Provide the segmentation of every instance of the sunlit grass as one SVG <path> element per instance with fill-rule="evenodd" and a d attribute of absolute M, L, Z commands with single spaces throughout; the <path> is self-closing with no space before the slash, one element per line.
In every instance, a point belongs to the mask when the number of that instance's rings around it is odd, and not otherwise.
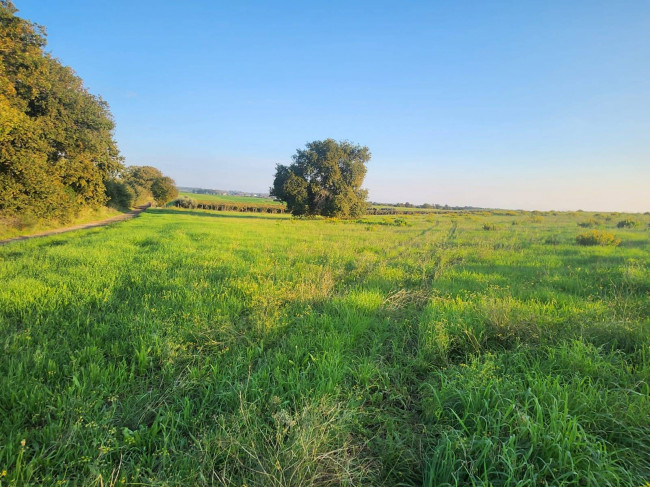
<path fill-rule="evenodd" d="M 48 231 L 64 227 L 99 221 L 122 214 L 123 212 L 107 207 L 102 207 L 98 209 L 83 209 L 76 217 L 64 222 L 54 221 L 44 221 L 35 219 L 23 218 L 4 218 L 0 217 L 0 240 L 7 239 L 19 236 L 31 235 Z"/>
<path fill-rule="evenodd" d="M 647 217 L 634 228 L 616 228 L 621 215 L 595 217 L 598 226 L 622 239 L 621 246 L 583 247 L 575 243 L 584 214 L 432 214 L 406 217 L 406 226 L 378 216 L 355 222 L 292 219 L 288 216 L 153 209 L 131 222 L 0 247 L 0 468 L 2 485 L 114 485 L 467 485 L 641 485 L 650 478 L 650 240 Z"/>

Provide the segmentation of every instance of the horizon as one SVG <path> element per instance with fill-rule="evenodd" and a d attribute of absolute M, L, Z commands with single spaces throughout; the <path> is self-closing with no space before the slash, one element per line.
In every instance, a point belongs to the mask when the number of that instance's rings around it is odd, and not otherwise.
<path fill-rule="evenodd" d="M 205 1 L 184 5 L 181 17 L 172 2 L 116 2 L 109 8 L 75 1 L 43 3 L 35 0 L 15 0 L 19 16 L 47 27 L 47 51 L 77 72 L 90 92 L 108 101 L 116 123 L 115 137 L 127 165 L 153 165 L 185 187 L 237 187 L 249 193 L 269 192 L 276 163 L 285 163 L 307 142 L 331 137 L 367 146 L 373 154 L 364 185 L 370 192 L 369 200 L 547 211 L 619 211 L 640 213 L 650 210 L 650 150 L 650 45 L 649 41 L 650 6 L 643 2 L 626 2 L 626 8 L 606 2 L 570 6 L 560 2 L 493 5 L 471 2 L 461 5 L 434 5 L 418 2 L 396 8 L 390 2 L 289 6 L 284 3 L 220 5 Z"/>
<path fill-rule="evenodd" d="M 452 209 L 456 209 L 460 208 L 470 210 L 505 211 L 516 211 L 533 212 L 537 211 L 548 212 L 566 212 L 575 213 L 579 212 L 592 213 L 617 213 L 646 214 L 650 212 L 646 211 L 632 211 L 594 210 L 584 210 L 580 208 L 575 210 L 567 209 L 563 210 L 555 208 L 544 210 L 538 210 L 536 209 L 528 210 L 521 208 L 510 208 L 486 207 L 463 205 L 453 205 L 443 202 L 426 201 L 422 203 L 413 203 L 409 201 L 377 201 L 369 198 L 367 202 L 373 205 L 383 205 L 392 206 L 409 204 L 413 206 L 420 206 L 427 204 L 441 206 L 447 206 Z M 242 196 L 252 196 L 256 197 L 274 199 L 270 196 L 268 191 L 248 191 L 240 189 L 206 188 L 204 187 L 178 185 L 179 192 L 201 195 L 203 193 L 195 193 L 191 190 L 210 191 L 232 193 L 242 193 Z"/>

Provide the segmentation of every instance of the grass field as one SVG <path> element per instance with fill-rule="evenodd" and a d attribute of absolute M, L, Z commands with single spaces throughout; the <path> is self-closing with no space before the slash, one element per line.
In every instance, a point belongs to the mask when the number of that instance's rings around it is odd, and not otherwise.
<path fill-rule="evenodd" d="M 248 196 L 226 195 L 204 194 L 185 192 L 179 192 L 179 197 L 183 197 L 192 198 L 198 201 L 202 201 L 236 203 L 254 203 L 268 205 L 284 206 L 284 204 L 271 198 L 253 197 Z"/>
<path fill-rule="evenodd" d="M 368 217 L 356 222 L 292 219 L 288 216 L 154 209 L 124 224 L 0 246 L 0 485 L 214 485 L 239 486 L 358 485 L 643 486 L 650 478 L 650 217 L 637 215 L 638 227 L 616 228 L 623 215 L 577 213 L 494 215 L 488 213 L 415 215 L 401 218 Z M 577 246 L 578 223 L 614 233 L 620 246 Z"/>

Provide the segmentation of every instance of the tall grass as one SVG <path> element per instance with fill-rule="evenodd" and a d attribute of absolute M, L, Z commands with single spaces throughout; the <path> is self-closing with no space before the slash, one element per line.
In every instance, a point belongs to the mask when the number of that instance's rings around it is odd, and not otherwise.
<path fill-rule="evenodd" d="M 5 485 L 221 485 L 233 486 L 352 485 L 643 485 L 650 477 L 650 245 L 646 225 L 616 229 L 617 217 L 600 225 L 621 239 L 622 245 L 585 247 L 575 244 L 581 214 L 435 214 L 404 217 L 408 225 L 385 225 L 382 216 L 355 222 L 295 220 L 283 215 L 257 215 L 154 209 L 127 223 L 0 247 L 0 484 Z"/>

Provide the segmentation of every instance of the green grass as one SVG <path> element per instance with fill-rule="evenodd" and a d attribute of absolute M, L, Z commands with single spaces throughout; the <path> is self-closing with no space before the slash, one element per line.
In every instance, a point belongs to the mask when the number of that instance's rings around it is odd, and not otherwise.
<path fill-rule="evenodd" d="M 621 246 L 577 246 L 582 214 L 435 214 L 404 217 L 406 224 L 382 217 L 367 217 L 357 222 L 292 219 L 288 216 L 153 209 L 128 223 L 0 246 L 0 461 L 1 485 L 213 485 L 242 486 L 344 485 L 511 486 L 604 485 L 641 486 L 650 479 L 650 240 L 647 215 L 639 227 L 616 229 L 620 215 L 596 215 L 597 226 L 621 239 Z"/>
<path fill-rule="evenodd" d="M 102 220 L 117 216 L 125 212 L 107 207 L 102 207 L 98 209 L 85 209 L 80 212 L 77 217 L 65 222 L 53 221 L 45 221 L 34 219 L 6 218 L 0 217 L 0 240 L 27 235 L 31 235 L 65 227 L 78 225 Z"/>
<path fill-rule="evenodd" d="M 184 192 L 179 192 L 179 197 L 185 197 L 192 198 L 198 201 L 222 202 L 235 203 L 254 203 L 268 205 L 284 206 L 284 204 L 271 198 L 253 197 L 246 196 L 228 195 L 203 194 Z"/>

